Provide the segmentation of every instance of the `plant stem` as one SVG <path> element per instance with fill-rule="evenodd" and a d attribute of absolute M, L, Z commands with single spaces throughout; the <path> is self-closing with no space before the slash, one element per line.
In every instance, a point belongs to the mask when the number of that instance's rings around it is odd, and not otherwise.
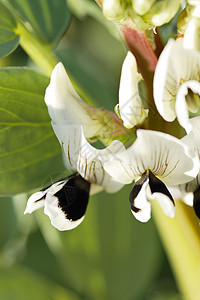
<path fill-rule="evenodd" d="M 59 61 L 52 48 L 51 45 L 43 43 L 35 37 L 34 36 L 25 26 L 18 18 L 18 25 L 16 31 L 17 34 L 20 34 L 20 44 L 21 46 L 38 67 L 49 77 L 51 76 L 52 71 L 55 66 Z M 82 98 L 89 104 L 93 106 L 96 106 L 94 102 L 88 95 L 70 75 L 68 74 L 73 85 L 76 90 L 81 97 Z"/>
<path fill-rule="evenodd" d="M 50 45 L 46 44 L 43 43 L 36 39 L 33 34 L 29 32 L 22 22 L 18 19 L 18 25 L 16 31 L 16 33 L 20 34 L 20 44 L 21 46 L 33 61 L 44 71 L 46 75 L 50 77 L 52 71 L 55 66 L 58 62 L 58 58 L 55 55 L 51 49 Z"/>
<path fill-rule="evenodd" d="M 180 201 L 177 201 L 176 206 L 176 215 L 174 219 L 170 219 L 170 218 L 164 215 L 159 206 L 156 202 L 152 203 L 155 220 L 158 226 L 157 227 L 166 250 L 176 278 L 178 286 L 183 295 L 185 300 L 200 300 L 200 227 L 198 223 L 198 220 L 194 213 L 192 208 L 186 205 Z"/>
<path fill-rule="evenodd" d="M 137 30 L 136 30 L 125 25 L 119 25 L 127 44 L 129 48 L 136 58 L 137 64 L 144 79 L 145 80 L 149 81 L 149 77 L 152 77 L 153 72 L 154 73 L 157 62 L 157 58 L 155 54 L 149 41 L 145 31 Z"/>

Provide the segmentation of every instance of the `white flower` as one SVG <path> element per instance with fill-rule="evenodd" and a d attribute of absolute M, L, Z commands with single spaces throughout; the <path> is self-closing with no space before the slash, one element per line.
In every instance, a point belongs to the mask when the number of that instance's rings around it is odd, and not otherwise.
<path fill-rule="evenodd" d="M 83 221 L 85 214 L 90 194 L 92 194 L 103 189 L 110 193 L 118 191 L 123 185 L 116 181 L 104 170 L 103 165 L 99 158 L 102 154 L 105 158 L 107 154 L 114 153 L 125 148 L 120 141 L 115 141 L 108 147 L 102 150 L 96 149 L 89 144 L 86 138 L 90 138 L 99 135 L 104 128 L 104 120 L 98 119 L 99 116 L 98 109 L 92 107 L 85 103 L 79 96 L 74 89 L 62 64 L 60 62 L 53 70 L 50 83 L 46 91 L 45 99 L 52 122 L 52 126 L 64 152 L 64 160 L 66 165 L 74 174 L 32 195 L 28 200 L 25 213 L 30 213 L 44 206 L 44 211 L 49 217 L 53 226 L 60 230 L 68 230 L 76 227 Z"/>
<path fill-rule="evenodd" d="M 85 103 L 79 96 L 72 85 L 68 76 L 61 62 L 55 66 L 55 67 L 52 73 L 50 83 L 47 89 L 46 88 L 45 101 L 51 118 L 53 123 L 58 124 L 82 124 L 84 129 L 84 133 L 87 139 L 96 135 L 100 132 L 102 128 L 102 124 L 97 117 L 95 117 L 97 109 Z"/>
<path fill-rule="evenodd" d="M 164 119 L 171 122 L 177 117 L 178 120 L 181 126 L 185 128 L 186 132 L 189 133 L 192 127 L 191 126 L 188 111 L 197 112 L 199 107 L 200 83 L 200 54 L 198 51 L 191 49 L 187 49 L 183 47 L 180 41 L 175 41 L 170 39 L 160 56 L 156 67 L 154 79 L 154 98 L 156 106 L 159 112 Z"/>
<path fill-rule="evenodd" d="M 89 195 L 104 188 L 108 192 L 112 193 L 117 191 L 124 185 L 118 182 L 117 182 L 104 170 L 102 162 L 99 158 L 103 155 L 104 159 L 107 155 L 113 154 L 124 149 L 123 143 L 115 141 L 109 146 L 103 150 L 99 150 L 91 146 L 86 139 L 83 132 L 83 126 L 79 125 L 73 125 L 53 124 L 53 127 L 56 134 L 64 151 L 64 158 L 68 168 L 75 174 L 65 179 L 60 181 L 41 191 L 34 194 L 29 198 L 25 212 L 26 213 L 30 213 L 44 206 L 44 211 L 49 217 L 53 226 L 60 230 L 68 230 L 76 227 L 83 221 L 88 202 Z"/>
<path fill-rule="evenodd" d="M 137 140 L 127 149 L 109 156 L 104 163 L 105 170 L 115 179 L 120 182 L 125 184 L 130 183 L 134 180 L 136 181 L 130 194 L 131 210 L 134 216 L 140 221 L 145 222 L 149 220 L 151 212 L 151 208 L 150 203 L 146 200 L 157 200 L 161 206 L 165 214 L 171 217 L 174 217 L 174 202 L 170 193 L 165 185 L 175 185 L 187 182 L 193 179 L 197 174 L 199 170 L 199 160 L 195 153 L 181 141 L 174 137 L 164 133 L 148 130 L 141 130 L 137 130 Z"/>
<path fill-rule="evenodd" d="M 143 104 L 140 98 L 138 88 L 138 77 L 136 60 L 133 54 L 129 51 L 125 59 L 122 67 L 120 83 L 119 94 L 119 104 L 115 108 L 116 112 L 123 121 L 124 127 L 131 128 L 143 122 L 146 117 L 147 117 L 148 113 L 148 109 L 144 109 Z"/>
<path fill-rule="evenodd" d="M 200 219 L 200 171 L 197 175 L 193 180 L 186 183 L 178 186 L 176 192 L 177 193 L 176 197 L 183 200 L 187 205 L 193 206 L 196 214 Z M 190 120 L 192 128 L 191 133 L 182 138 L 182 141 L 189 147 L 194 150 L 194 151 L 200 159 L 200 134 L 199 136 L 200 130 L 200 116 L 192 118 Z"/>

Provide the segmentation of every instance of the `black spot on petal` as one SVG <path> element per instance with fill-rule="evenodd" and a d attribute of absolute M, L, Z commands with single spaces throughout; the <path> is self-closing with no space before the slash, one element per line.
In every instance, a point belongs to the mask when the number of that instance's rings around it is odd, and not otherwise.
<path fill-rule="evenodd" d="M 164 183 L 160 180 L 150 171 L 149 172 L 149 184 L 152 194 L 155 193 L 161 193 L 166 195 L 173 203 L 175 206 L 174 200 L 172 196 Z"/>
<path fill-rule="evenodd" d="M 200 186 L 194 193 L 193 207 L 196 214 L 199 219 L 200 219 Z"/>
<path fill-rule="evenodd" d="M 83 217 L 86 211 L 87 206 L 89 198 L 90 183 L 77 174 L 71 176 L 67 179 L 65 185 L 53 196 L 57 197 L 58 201 L 58 205 L 62 210 L 65 214 L 67 219 L 74 221 L 78 220 L 82 217 Z"/>
<path fill-rule="evenodd" d="M 134 184 L 130 193 L 129 197 L 129 201 L 131 205 L 131 210 L 137 213 L 138 212 L 142 209 L 137 208 L 134 204 L 135 199 L 138 195 L 141 190 L 144 183 L 147 179 L 147 175 L 145 174 L 143 174 L 141 178 L 137 181 Z"/>

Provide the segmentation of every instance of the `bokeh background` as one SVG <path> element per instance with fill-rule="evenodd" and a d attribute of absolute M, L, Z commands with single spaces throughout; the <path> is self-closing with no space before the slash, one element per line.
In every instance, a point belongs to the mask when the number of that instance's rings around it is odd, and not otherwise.
<path fill-rule="evenodd" d="M 41 209 L 32 215 L 23 215 L 27 199 L 27 194 L 20 194 L 13 197 L 1 197 L 0 222 L 0 299 L 5 300 L 124 300 L 178 300 L 183 299 L 179 293 L 170 267 L 155 226 L 153 217 L 147 224 L 143 224 L 134 219 L 130 211 L 128 197 L 132 185 L 124 187 L 118 194 L 110 195 L 103 192 L 91 197 L 84 222 L 77 228 L 71 231 L 59 232 L 52 227 L 48 218 Z M 119 35 L 115 25 L 105 19 L 94 1 L 84 0 L 69 0 L 68 4 L 69 8 L 69 28 L 55 48 L 57 54 L 69 73 L 97 105 L 112 110 L 118 101 L 118 92 L 121 68 L 122 63 L 127 51 L 123 38 Z M 33 68 L 37 68 L 19 45 L 15 52 L 0 61 L 0 66 L 29 66 Z M 173 34 L 173 24 L 167 24 L 161 28 L 164 39 Z M 40 186 L 44 186 L 50 177 L 63 177 L 56 170 L 57 174 L 47 174 Z"/>

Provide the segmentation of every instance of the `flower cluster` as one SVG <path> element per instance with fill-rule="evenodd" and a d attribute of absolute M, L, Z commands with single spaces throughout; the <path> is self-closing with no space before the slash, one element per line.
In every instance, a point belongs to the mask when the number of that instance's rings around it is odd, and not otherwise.
<path fill-rule="evenodd" d="M 153 0 L 133 0 L 131 1 L 127 0 L 123 1 L 117 0 L 102 0 L 102 6 L 104 15 L 110 20 L 120 23 L 132 25 L 134 28 L 135 26 L 139 29 L 145 30 L 150 28 L 154 28 L 162 25 L 170 21 L 174 16 L 177 12 L 180 6 L 180 0 L 165 0 L 161 1 Z"/>
<path fill-rule="evenodd" d="M 198 113 L 200 101 L 200 52 L 194 47 L 186 47 L 191 44 L 187 42 L 188 36 L 195 36 L 196 27 L 188 26 L 184 37 L 176 40 L 170 39 L 160 55 L 155 71 L 153 85 L 153 96 L 157 113 L 161 116 L 157 125 L 157 130 L 152 130 L 150 125 L 153 117 L 148 102 L 144 102 L 140 94 L 140 82 L 143 78 L 137 71 L 136 59 L 132 53 L 128 52 L 123 64 L 122 69 L 119 90 L 119 102 L 115 108 L 116 113 L 115 117 L 104 110 L 95 108 L 85 103 L 79 96 L 73 87 L 62 63 L 57 64 L 53 70 L 50 83 L 46 91 L 45 100 L 52 122 L 52 126 L 62 148 L 66 167 L 71 170 L 72 175 L 32 195 L 28 201 L 25 213 L 31 213 L 39 208 L 44 206 L 44 211 L 49 217 L 53 226 L 60 230 L 66 230 L 74 228 L 81 223 L 84 218 L 90 195 L 103 189 L 110 194 L 122 189 L 123 185 L 133 183 L 129 198 L 132 213 L 139 221 L 146 222 L 151 218 L 151 201 L 156 200 L 166 215 L 173 218 L 175 214 L 175 200 L 181 199 L 186 203 L 194 207 L 196 214 L 200 219 L 200 116 L 192 117 L 190 113 Z M 109 130 L 108 115 L 112 120 L 112 126 L 121 126 L 134 142 L 124 144 Z M 107 147 L 101 150 L 94 147 L 91 143 L 96 139 L 101 139 Z M 168 122 L 172 122 L 176 136 L 170 134 L 168 127 Z M 148 1 L 133 1 L 135 9 L 139 7 Z M 103 1 L 104 7 L 113 1 Z M 156 5 L 156 1 L 149 1 L 150 5 Z M 107 142 L 110 135 L 109 146 Z"/>

